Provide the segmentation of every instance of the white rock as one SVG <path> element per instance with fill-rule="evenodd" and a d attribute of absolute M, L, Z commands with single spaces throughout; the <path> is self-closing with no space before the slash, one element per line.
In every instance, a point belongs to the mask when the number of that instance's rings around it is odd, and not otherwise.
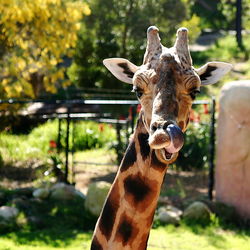
<path fill-rule="evenodd" d="M 16 218 L 19 212 L 19 210 L 17 208 L 13 207 L 6 206 L 2 206 L 1 208 L 0 206 L 0 217 L 2 217 L 2 219 L 7 220 L 12 220 Z"/>
<path fill-rule="evenodd" d="M 41 199 L 45 199 L 49 196 L 50 192 L 49 189 L 45 188 L 39 188 L 33 191 L 33 197 Z"/>
<path fill-rule="evenodd" d="M 180 216 L 182 215 L 182 211 L 175 207 L 170 205 L 166 206 L 163 206 L 159 208 L 157 214 L 156 219 L 158 219 L 161 223 L 170 224 L 178 224 L 180 220 Z"/>
<path fill-rule="evenodd" d="M 176 213 L 169 211 L 161 211 L 156 218 L 162 223 L 170 224 L 174 224 L 175 225 L 179 223 L 180 219 L 180 218 Z"/>
<path fill-rule="evenodd" d="M 51 197 L 52 199 L 61 200 L 69 200 L 73 199 L 78 198 L 84 199 L 85 198 L 83 194 L 79 191 L 75 189 L 72 185 L 70 185 L 63 183 L 56 183 L 51 189 Z"/>
<path fill-rule="evenodd" d="M 166 210 L 172 212 L 177 214 L 175 215 L 182 216 L 183 213 L 182 210 L 179 209 L 173 206 L 169 205 L 167 205 L 166 208 Z"/>
<path fill-rule="evenodd" d="M 183 217 L 183 218 L 194 221 L 198 221 L 202 222 L 203 221 L 205 222 L 210 220 L 211 211 L 210 210 L 208 206 L 204 203 L 199 201 L 196 201 L 194 202 L 184 210 Z"/>
<path fill-rule="evenodd" d="M 100 182 L 96 182 L 92 183 L 89 185 L 86 197 L 85 204 L 85 208 L 89 211 L 95 216 L 99 216 L 100 213 L 102 209 L 103 205 L 108 193 L 111 186 L 111 184 L 107 182 L 102 181 Z"/>

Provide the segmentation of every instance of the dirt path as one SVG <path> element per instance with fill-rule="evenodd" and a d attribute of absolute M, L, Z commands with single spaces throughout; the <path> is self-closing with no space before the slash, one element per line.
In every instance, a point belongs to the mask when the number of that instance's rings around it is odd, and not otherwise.
<path fill-rule="evenodd" d="M 160 201 L 180 207 L 184 207 L 186 203 L 195 199 L 199 199 L 207 195 L 207 188 L 208 178 L 206 172 L 192 172 L 176 171 L 170 168 L 166 174 L 162 188 Z M 74 180 L 76 184 L 76 188 L 86 194 L 87 192 L 88 186 L 91 182 L 98 181 L 106 181 L 112 184 L 119 166 L 112 164 L 114 161 L 114 154 L 101 150 L 99 151 L 82 153 L 78 159 L 84 161 L 94 161 L 102 165 L 82 164 L 78 164 L 75 169 L 75 176 Z M 0 187 L 11 189 L 37 186 L 39 182 L 43 182 L 42 178 L 37 178 L 36 171 L 34 167 L 38 163 L 33 163 L 26 167 L 15 165 L 17 166 L 7 166 L 0 170 Z M 40 170 L 40 177 L 42 172 L 41 170 Z M 111 165 L 104 165 L 109 163 Z M 53 177 L 52 179 L 49 181 L 53 181 Z"/>
<path fill-rule="evenodd" d="M 162 188 L 160 201 L 168 204 L 172 204 L 182 208 L 186 203 L 192 200 L 203 198 L 207 195 L 207 188 L 208 178 L 206 172 L 195 172 L 177 171 L 169 169 L 166 175 L 164 181 Z M 78 170 L 75 177 L 76 183 L 76 187 L 84 193 L 86 193 L 88 186 L 91 182 L 98 181 L 106 181 L 112 183 L 115 177 L 117 169 L 117 166 L 82 166 L 77 168 Z"/>

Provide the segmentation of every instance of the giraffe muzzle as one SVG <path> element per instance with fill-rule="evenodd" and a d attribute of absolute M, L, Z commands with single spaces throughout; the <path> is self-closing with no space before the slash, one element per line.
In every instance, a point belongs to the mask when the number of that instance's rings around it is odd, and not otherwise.
<path fill-rule="evenodd" d="M 151 148 L 156 149 L 162 149 L 164 148 L 167 153 L 172 154 L 177 153 L 182 147 L 184 143 L 184 136 L 181 129 L 176 125 L 174 124 L 169 124 L 165 129 L 164 126 L 158 128 L 150 135 L 149 140 L 149 144 Z"/>

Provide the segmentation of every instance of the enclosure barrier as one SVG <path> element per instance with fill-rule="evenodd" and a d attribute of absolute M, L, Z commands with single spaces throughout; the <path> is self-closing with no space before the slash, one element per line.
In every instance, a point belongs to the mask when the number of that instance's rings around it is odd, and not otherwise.
<path fill-rule="evenodd" d="M 49 115 L 45 114 L 40 116 L 44 119 L 58 119 L 58 142 L 60 142 L 61 131 L 61 120 L 65 118 L 67 122 L 66 129 L 66 138 L 65 145 L 66 143 L 65 154 L 65 176 L 64 178 L 65 182 L 69 182 L 68 180 L 69 166 L 69 147 L 70 125 L 71 120 L 79 119 L 86 120 L 94 120 L 98 122 L 116 124 L 117 135 L 119 138 L 119 130 L 121 125 L 126 125 L 128 129 L 128 123 L 130 123 L 131 130 L 133 134 L 134 123 L 136 116 L 136 106 L 140 103 L 136 100 L 86 100 L 82 99 L 60 100 L 29 99 L 10 99 L 4 100 L 0 99 L 0 104 L 30 104 L 34 103 L 49 104 L 66 104 L 67 108 L 67 113 L 54 113 Z M 99 117 L 96 113 L 71 113 L 70 110 L 73 104 L 84 104 L 113 105 L 128 105 L 132 107 L 131 117 L 130 122 L 128 119 L 126 120 L 113 119 L 107 118 L 111 115 L 104 112 L 103 117 Z M 197 100 L 193 102 L 193 105 L 197 105 L 206 104 L 210 105 L 210 132 L 209 155 L 209 170 L 208 191 L 208 195 L 209 199 L 213 200 L 214 176 L 214 165 L 215 143 L 215 109 L 216 103 L 214 97 L 212 97 L 211 100 Z M 58 144 L 60 148 L 60 143 Z M 72 179 L 71 183 L 74 181 Z"/>

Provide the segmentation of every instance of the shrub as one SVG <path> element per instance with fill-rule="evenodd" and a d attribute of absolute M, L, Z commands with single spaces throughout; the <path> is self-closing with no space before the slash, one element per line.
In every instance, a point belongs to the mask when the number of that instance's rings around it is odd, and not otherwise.
<path fill-rule="evenodd" d="M 105 147 L 106 146 L 114 140 L 116 139 L 116 137 L 115 130 L 110 126 L 106 124 L 99 124 L 95 122 L 89 121 L 87 122 L 80 122 L 75 125 L 74 134 L 74 150 L 78 151 L 79 150 L 83 150 L 88 149 Z"/>
<path fill-rule="evenodd" d="M 50 141 L 54 141 L 57 142 L 58 132 L 58 121 L 54 120 L 53 121 L 49 121 L 39 126 L 34 129 L 27 135 L 17 135 L 6 133 L 0 133 L 0 151 L 7 159 L 16 160 L 25 160 L 33 158 L 43 158 L 48 156 L 48 152 L 50 149 Z M 74 143 L 74 150 L 76 151 L 103 147 L 107 146 L 116 139 L 116 134 L 114 129 L 108 125 L 104 124 L 99 124 L 95 122 L 91 121 L 83 121 L 75 123 L 74 128 L 74 133 L 71 125 L 71 136 L 73 131 L 74 137 L 73 139 Z M 62 149 L 65 148 L 66 126 L 66 122 L 62 121 L 61 141 Z M 72 136 L 70 138 L 70 149 L 72 149 Z M 0 167 L 1 165 L 1 157 L 0 159 Z"/>
<path fill-rule="evenodd" d="M 102 147 L 115 138 L 115 130 L 108 125 L 104 124 L 100 124 L 96 122 L 90 121 L 81 121 L 75 123 L 73 130 L 71 125 L 70 131 L 73 136 L 74 150 L 76 151 Z M 42 146 L 43 151 L 47 152 L 49 148 L 49 141 L 53 140 L 57 142 L 58 130 L 58 126 L 57 121 L 48 121 L 48 122 L 36 128 L 31 132 L 29 136 L 30 140 L 34 139 L 34 144 L 38 144 Z M 60 143 L 64 149 L 66 145 L 65 141 L 66 137 L 66 122 L 62 122 L 61 138 Z M 70 148 L 72 148 L 72 141 L 70 138 Z"/>
<path fill-rule="evenodd" d="M 209 148 L 209 130 L 210 126 L 208 124 L 192 123 L 191 123 L 188 128 L 185 134 L 185 140 L 183 148 L 180 150 L 179 155 L 176 162 L 176 167 L 182 169 L 182 170 L 203 169 L 206 164 L 208 158 Z"/>
<path fill-rule="evenodd" d="M 3 167 L 4 163 L 1 153 L 0 151 L 0 168 Z"/>

